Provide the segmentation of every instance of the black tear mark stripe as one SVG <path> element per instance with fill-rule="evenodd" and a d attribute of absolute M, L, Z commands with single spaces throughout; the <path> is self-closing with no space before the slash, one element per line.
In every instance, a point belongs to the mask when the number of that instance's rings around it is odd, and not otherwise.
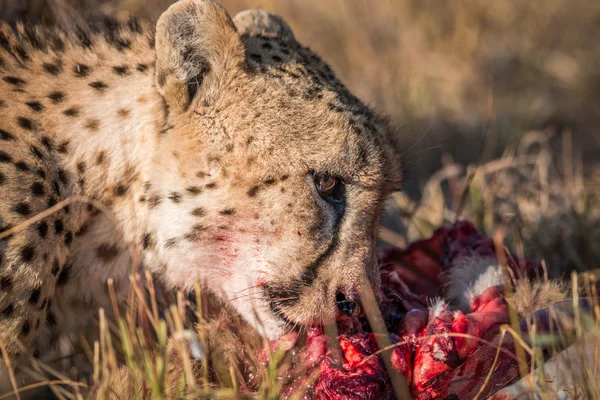
<path fill-rule="evenodd" d="M 311 285 L 316 280 L 319 268 L 333 253 L 337 248 L 339 244 L 339 238 L 340 228 L 346 215 L 345 210 L 345 206 L 340 210 L 336 210 L 336 217 L 333 229 L 333 237 L 330 244 L 324 252 L 312 263 L 307 266 L 306 269 L 302 275 L 301 280 L 302 284 Z"/>
<path fill-rule="evenodd" d="M 310 286 L 316 279 L 318 275 L 319 269 L 324 262 L 328 260 L 335 251 L 339 245 L 339 241 L 338 237 L 339 231 L 336 229 L 334 236 L 331 242 L 324 252 L 319 255 L 317 259 L 307 266 L 301 277 L 301 282 L 303 285 Z"/>

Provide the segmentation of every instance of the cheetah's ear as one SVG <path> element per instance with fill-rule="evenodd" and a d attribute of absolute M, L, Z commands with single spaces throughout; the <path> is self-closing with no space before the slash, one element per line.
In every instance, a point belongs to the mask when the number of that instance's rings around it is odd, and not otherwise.
<path fill-rule="evenodd" d="M 256 35 L 275 36 L 291 40 L 295 40 L 292 30 L 286 22 L 278 15 L 259 9 L 252 9 L 240 12 L 235 16 L 233 20 L 238 31 L 242 34 L 246 34 L 252 36 Z"/>
<path fill-rule="evenodd" d="M 226 72 L 233 71 L 244 62 L 244 49 L 239 35 L 230 17 L 224 8 L 209 0 L 182 0 L 169 7 L 158 20 L 156 32 L 156 81 L 159 92 L 163 95 L 173 112 L 184 112 L 189 106 L 197 91 L 201 90 L 205 94 L 216 93 L 223 80 L 227 76 Z"/>

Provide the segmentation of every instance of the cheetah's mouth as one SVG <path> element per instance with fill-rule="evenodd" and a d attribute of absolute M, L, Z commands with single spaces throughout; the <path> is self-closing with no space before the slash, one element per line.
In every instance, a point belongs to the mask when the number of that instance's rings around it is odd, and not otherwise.
<path fill-rule="evenodd" d="M 275 302 L 269 302 L 269 306 L 271 310 L 275 317 L 285 323 L 286 329 L 287 331 L 288 329 L 286 328 L 291 328 L 291 330 L 294 330 L 298 324 L 298 323 L 291 320 L 291 319 L 287 318 L 283 311 Z"/>
<path fill-rule="evenodd" d="M 291 285 L 287 284 L 283 285 L 279 284 L 266 284 L 262 286 L 264 297 L 268 304 L 272 312 L 276 318 L 282 321 L 288 326 L 292 328 L 298 325 L 298 322 L 294 321 L 287 316 L 285 310 L 298 304 L 300 300 L 300 293 L 297 285 Z"/>

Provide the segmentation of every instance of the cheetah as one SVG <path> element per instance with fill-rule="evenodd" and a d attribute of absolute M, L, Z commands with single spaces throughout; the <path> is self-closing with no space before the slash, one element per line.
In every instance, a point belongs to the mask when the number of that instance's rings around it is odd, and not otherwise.
<path fill-rule="evenodd" d="M 58 347 L 64 337 L 95 332 L 98 309 L 112 310 L 106 282 L 112 278 L 117 299 L 126 303 L 133 264 L 150 271 L 165 287 L 191 290 L 197 281 L 231 306 L 266 338 L 275 339 L 297 326 L 330 320 L 340 313 L 354 313 L 362 285 L 380 285 L 375 253 L 379 219 L 387 197 L 402 186 L 400 142 L 386 120 L 353 96 L 321 58 L 298 42 L 289 26 L 279 16 L 260 10 L 245 11 L 231 18 L 225 9 L 209 0 L 180 0 L 162 14 L 155 25 L 135 19 L 119 22 L 107 18 L 70 30 L 38 27 L 1 25 L 0 38 L 0 339 L 13 366 L 30 357 L 43 358 Z M 7 371 L 2 365 L 0 389 L 10 389 Z M 91 200 L 65 202 L 77 197 Z"/>

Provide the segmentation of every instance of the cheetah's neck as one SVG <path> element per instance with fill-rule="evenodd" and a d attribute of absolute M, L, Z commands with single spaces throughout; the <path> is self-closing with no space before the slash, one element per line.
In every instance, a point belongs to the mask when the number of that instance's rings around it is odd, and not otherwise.
<path fill-rule="evenodd" d="M 20 116 L 31 122 L 31 127 L 21 124 L 25 134 L 43 135 L 59 166 L 58 178 L 68 181 L 68 195 L 84 195 L 106 204 L 116 216 L 125 240 L 137 243 L 143 229 L 145 211 L 138 199 L 143 190 L 144 173 L 156 150 L 160 133 L 164 126 L 165 113 L 163 101 L 154 86 L 154 53 L 145 37 L 139 36 L 124 53 L 100 40 L 92 51 L 76 47 L 70 48 L 60 55 L 37 52 L 31 52 L 27 75 L 21 74 L 17 66 L 11 73 L 25 82 L 20 89 L 12 92 L 14 103 L 18 105 Z"/>

